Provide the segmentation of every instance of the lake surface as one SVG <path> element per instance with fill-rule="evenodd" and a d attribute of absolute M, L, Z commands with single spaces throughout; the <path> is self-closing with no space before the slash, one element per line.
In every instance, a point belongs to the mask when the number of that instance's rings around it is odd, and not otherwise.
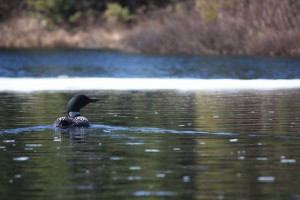
<path fill-rule="evenodd" d="M 99 50 L 37 49 L 0 49 L 0 77 L 56 77 L 60 76 L 81 77 L 91 77 L 130 78 L 184 78 L 207 79 L 300 79 L 300 67 L 299 69 L 300 58 L 296 57 L 252 57 L 230 56 L 168 56 L 150 55 L 128 54 L 118 52 Z"/>
<path fill-rule="evenodd" d="M 300 157 L 300 108 L 299 104 L 300 90 L 298 66 L 300 62 L 298 58 L 209 57 L 143 56 L 102 51 L 56 50 L 1 50 L 0 55 L 1 72 L 0 86 L 0 199 L 300 199 L 300 181 L 299 177 Z M 101 100 L 84 108 L 80 112 L 89 119 L 91 125 L 90 129 L 56 130 L 52 129 L 52 124 L 56 118 L 66 114 L 66 104 L 72 96 L 81 93 Z M 257 72 L 255 76 L 245 73 L 250 69 Z M 260 78 L 267 77 L 267 83 L 256 79 L 256 75 Z M 185 67 L 190 65 L 194 72 L 187 72 Z M 78 80 L 73 77 L 79 74 L 79 68 L 83 71 Z M 55 83 L 61 83 L 62 90 L 57 90 Z M 104 65 L 108 73 L 98 72 Z M 83 83 L 92 83 L 92 87 L 82 87 Z M 145 67 L 140 73 L 137 68 L 139 64 Z M 207 67 L 198 66 L 197 62 L 202 61 Z M 215 75 L 203 75 L 204 70 Z M 114 73 L 108 70 L 115 64 Z M 202 84 L 194 88 L 189 84 Z M 96 82 L 90 82 L 92 77 L 96 78 Z M 217 76 L 223 79 L 210 79 Z M 97 83 L 105 84 L 98 87 Z"/>

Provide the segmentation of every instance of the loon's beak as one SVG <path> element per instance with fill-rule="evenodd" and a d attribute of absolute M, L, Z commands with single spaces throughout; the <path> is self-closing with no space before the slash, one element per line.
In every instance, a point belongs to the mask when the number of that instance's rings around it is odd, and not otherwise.
<path fill-rule="evenodd" d="M 90 103 L 96 102 L 100 100 L 101 99 L 90 99 Z"/>

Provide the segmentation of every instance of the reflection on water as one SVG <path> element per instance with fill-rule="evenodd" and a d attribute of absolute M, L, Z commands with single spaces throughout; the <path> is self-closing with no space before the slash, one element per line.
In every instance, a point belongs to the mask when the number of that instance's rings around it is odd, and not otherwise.
<path fill-rule="evenodd" d="M 299 116 L 300 110 L 297 99 L 299 98 L 300 91 L 296 89 L 294 90 L 273 90 L 269 91 L 259 90 L 231 91 L 188 91 L 184 92 L 170 91 L 121 91 L 83 92 L 91 97 L 100 98 L 99 102 L 90 105 L 82 109 L 82 114 L 86 116 L 92 124 L 101 124 L 114 126 L 135 127 L 148 127 L 164 129 L 192 131 L 219 132 L 237 133 L 241 135 L 257 134 L 258 135 L 297 135 L 299 130 Z M 73 93 L 2 93 L 0 101 L 0 126 L 2 130 L 16 128 L 21 128 L 35 126 L 50 125 L 57 117 L 66 115 L 66 106 Z"/>
<path fill-rule="evenodd" d="M 56 118 L 65 114 L 67 101 L 74 95 L 71 93 L 2 93 L 0 101 L 0 160 L 1 164 L 0 179 L 0 199 L 25 199 L 74 199 L 78 198 L 101 199 L 143 199 L 147 197 L 154 199 L 299 199 L 300 193 L 299 184 L 300 116 L 298 102 L 300 90 L 250 91 L 230 91 L 183 92 L 167 91 L 85 92 L 88 96 L 102 98 L 98 103 L 89 105 L 82 110 L 82 114 L 89 118 L 92 125 L 91 129 L 77 129 L 65 132 L 51 129 L 51 125 Z"/>
<path fill-rule="evenodd" d="M 63 75 L 82 77 L 104 77 L 127 78 L 181 78 L 216 79 L 221 78 L 232 79 L 298 79 L 300 76 L 300 67 L 299 69 L 300 58 L 294 57 L 265 57 L 209 56 L 167 56 L 151 55 L 129 54 L 118 52 L 98 50 L 58 49 L 0 49 L 0 77 L 55 77 Z"/>

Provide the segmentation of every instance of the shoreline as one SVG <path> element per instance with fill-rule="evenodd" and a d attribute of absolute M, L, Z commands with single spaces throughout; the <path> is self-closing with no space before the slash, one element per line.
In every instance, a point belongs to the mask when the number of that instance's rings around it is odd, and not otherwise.
<path fill-rule="evenodd" d="M 125 31 L 110 31 L 105 29 L 98 26 L 88 29 L 79 29 L 75 31 L 69 31 L 62 28 L 48 28 L 43 22 L 36 19 L 32 17 L 27 17 L 23 18 L 14 18 L 8 21 L 0 23 L 0 48 L 76 48 L 99 49 L 109 49 L 124 50 L 121 41 L 124 36 Z"/>
<path fill-rule="evenodd" d="M 157 18 L 141 21 L 130 26 L 120 25 L 119 27 L 115 25 L 108 28 L 104 25 L 98 24 L 81 26 L 68 30 L 61 27 L 50 27 L 43 21 L 27 15 L 13 18 L 0 23 L 0 48 L 4 49 L 13 48 L 59 48 L 90 49 L 104 49 L 129 53 L 136 53 L 166 55 L 218 55 L 241 56 L 282 56 L 300 56 L 300 49 L 297 31 L 291 32 L 288 35 L 286 30 L 276 33 L 267 31 L 263 34 L 259 32 L 251 35 L 247 35 L 239 41 L 234 41 L 234 35 L 231 36 L 228 28 L 220 33 L 219 39 L 212 24 L 206 24 L 202 22 L 198 22 L 197 27 L 192 23 L 186 24 L 187 20 L 195 21 L 194 17 L 196 13 L 191 13 L 191 17 L 176 13 L 164 16 L 163 22 L 160 22 Z M 204 27 L 213 32 L 204 33 L 197 32 Z M 216 45 L 208 46 L 212 44 L 206 42 L 212 38 Z M 230 45 L 223 41 L 223 37 L 232 43 Z M 215 21 L 218 27 L 222 21 Z M 173 20 L 175 16 L 178 20 Z M 239 34 L 238 30 L 237 32 L 232 34 Z"/>

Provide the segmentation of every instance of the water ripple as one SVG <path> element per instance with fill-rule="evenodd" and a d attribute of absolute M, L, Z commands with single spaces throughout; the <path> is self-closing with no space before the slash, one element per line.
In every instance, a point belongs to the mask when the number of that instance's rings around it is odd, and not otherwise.
<path fill-rule="evenodd" d="M 90 127 L 90 128 L 99 129 L 104 129 L 109 132 L 114 131 L 129 131 L 134 132 L 153 133 L 164 133 L 183 134 L 206 134 L 221 135 L 230 136 L 237 135 L 236 133 L 222 132 L 208 132 L 204 131 L 188 130 L 182 130 L 164 129 L 158 128 L 140 127 L 132 127 L 114 126 L 98 124 L 95 124 Z"/>
<path fill-rule="evenodd" d="M 115 131 L 120 132 L 124 132 L 128 131 L 130 132 L 153 133 L 159 133 L 163 134 L 167 133 L 174 134 L 195 134 L 208 135 L 231 136 L 238 136 L 240 135 L 236 133 L 226 132 L 212 132 L 192 130 L 182 130 L 164 129 L 160 128 L 138 127 L 132 127 L 118 126 L 114 126 L 102 124 L 93 124 L 88 128 L 63 129 L 52 128 L 54 127 L 51 125 L 46 125 L 26 127 L 11 129 L 0 130 L 0 134 L 20 134 L 26 132 L 41 132 L 46 130 L 50 130 L 52 129 L 56 131 L 63 132 L 71 134 L 79 130 L 80 130 L 80 133 L 85 133 L 86 130 L 101 129 L 105 134 L 109 135 L 113 135 Z M 279 139 L 300 139 L 300 137 L 287 135 L 265 135 L 253 134 L 249 134 L 245 137 L 269 137 Z M 238 142 L 238 139 L 234 138 L 233 139 L 229 139 L 230 142 Z"/>
<path fill-rule="evenodd" d="M 133 193 L 133 196 L 175 196 L 177 193 L 176 192 L 168 191 L 137 191 Z"/>
<path fill-rule="evenodd" d="M 18 134 L 26 132 L 30 132 L 34 131 L 34 132 L 38 131 L 42 131 L 52 129 L 52 126 L 50 125 L 43 125 L 39 126 L 26 127 L 11 129 L 7 129 L 0 131 L 0 134 Z"/>

